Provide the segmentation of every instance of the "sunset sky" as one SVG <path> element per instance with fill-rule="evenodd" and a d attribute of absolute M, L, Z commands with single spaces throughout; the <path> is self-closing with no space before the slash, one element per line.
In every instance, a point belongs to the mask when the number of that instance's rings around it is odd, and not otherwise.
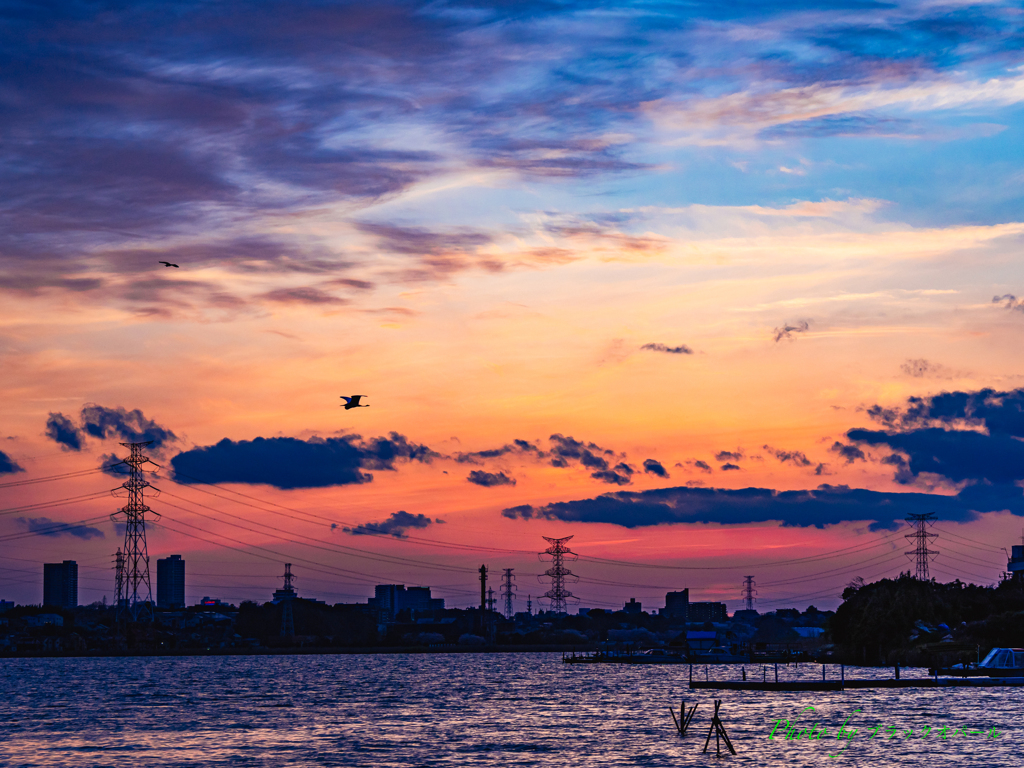
<path fill-rule="evenodd" d="M 541 537 L 571 537 L 580 606 L 613 609 L 632 597 L 657 609 L 670 589 L 739 609 L 743 577 L 756 577 L 759 610 L 838 606 L 844 585 L 913 570 L 907 513 L 935 512 L 935 578 L 995 584 L 1024 520 L 1024 10 L 1015 2 L 648 3 L 515 2 L 96 3 L 4 6 L 0 67 L 0 599 L 40 603 L 43 561 L 78 560 L 81 604 L 113 596 L 112 560 L 124 530 L 110 519 L 122 475 L 99 469 L 128 454 L 120 443 L 152 439 L 154 519 L 146 521 L 155 595 L 155 559 L 179 553 L 187 560 L 187 599 L 268 600 L 290 561 L 299 595 L 334 602 L 365 601 L 378 582 L 426 586 L 458 608 L 478 603 L 477 568 L 515 568 L 520 610 L 544 593 Z M 339 396 L 356 394 L 371 407 L 343 410 Z"/>

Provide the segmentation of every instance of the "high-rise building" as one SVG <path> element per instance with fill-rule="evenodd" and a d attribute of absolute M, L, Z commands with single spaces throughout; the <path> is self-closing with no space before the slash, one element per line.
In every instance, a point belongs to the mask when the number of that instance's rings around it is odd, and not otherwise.
<path fill-rule="evenodd" d="M 400 611 L 407 609 L 415 611 L 444 610 L 444 600 L 440 598 L 431 598 L 430 587 L 411 587 L 407 588 L 403 585 L 391 585 L 376 585 L 375 590 L 375 596 L 369 599 L 368 604 L 377 611 L 382 623 L 389 623 L 394 621 Z"/>
<path fill-rule="evenodd" d="M 78 569 L 77 562 L 67 560 L 60 563 L 44 563 L 44 586 L 43 605 L 72 609 L 78 607 Z"/>
<path fill-rule="evenodd" d="M 666 616 L 687 621 L 689 614 L 689 597 L 688 588 L 680 591 L 666 593 L 666 606 L 663 612 Z"/>
<path fill-rule="evenodd" d="M 728 618 L 726 605 L 721 602 L 695 602 L 688 605 L 688 622 L 713 622 L 717 621 L 722 622 L 726 621 Z"/>
<path fill-rule="evenodd" d="M 185 608 L 185 562 L 180 555 L 171 555 L 169 558 L 157 560 L 157 606 L 164 609 Z"/>

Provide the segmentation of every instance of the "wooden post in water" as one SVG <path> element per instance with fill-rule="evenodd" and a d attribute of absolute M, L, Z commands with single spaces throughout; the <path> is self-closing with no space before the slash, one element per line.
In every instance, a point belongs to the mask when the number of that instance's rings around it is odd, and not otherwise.
<path fill-rule="evenodd" d="M 825 664 L 822 664 L 822 675 L 823 683 L 826 679 L 826 669 Z"/>
<path fill-rule="evenodd" d="M 842 663 L 841 666 L 841 689 L 845 689 L 845 667 Z"/>
<path fill-rule="evenodd" d="M 778 683 L 778 663 L 776 662 L 774 666 L 775 674 L 775 682 Z"/>
<path fill-rule="evenodd" d="M 673 708 L 670 705 L 670 713 L 676 726 L 678 732 L 681 737 L 685 735 L 686 731 L 698 705 L 696 704 L 691 707 L 688 714 L 685 706 L 685 700 L 681 700 L 680 712 L 678 720 Z"/>
<path fill-rule="evenodd" d="M 729 738 L 719 717 L 719 711 L 722 701 L 720 700 L 715 700 L 715 711 L 713 716 L 712 723 L 707 736 L 705 746 L 702 752 L 707 753 L 712 731 L 714 731 L 716 738 L 716 754 L 720 756 L 720 744 L 719 739 L 724 740 L 726 746 L 733 755 L 737 754 Z"/>

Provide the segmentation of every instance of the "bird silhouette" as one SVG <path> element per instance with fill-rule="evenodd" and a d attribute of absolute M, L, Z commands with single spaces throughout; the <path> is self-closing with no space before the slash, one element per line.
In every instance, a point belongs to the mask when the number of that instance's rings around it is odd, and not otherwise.
<path fill-rule="evenodd" d="M 162 264 L 166 267 L 180 268 L 179 265 L 175 264 L 165 261 L 160 261 L 158 262 Z"/>
<path fill-rule="evenodd" d="M 361 405 L 359 401 L 366 395 L 356 395 L 350 397 L 345 396 L 341 396 L 341 398 L 347 401 L 343 407 L 347 410 L 352 408 L 361 407 L 369 407 L 369 405 Z"/>

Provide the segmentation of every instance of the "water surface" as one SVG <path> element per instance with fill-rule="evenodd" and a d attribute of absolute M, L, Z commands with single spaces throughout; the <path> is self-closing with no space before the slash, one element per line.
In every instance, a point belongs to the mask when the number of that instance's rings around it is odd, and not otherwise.
<path fill-rule="evenodd" d="M 559 654 L 418 654 L 372 655 L 21 659 L 4 659 L 0 679 L 0 760 L 4 766 L 197 766 L 348 766 L 380 768 L 418 766 L 716 766 L 713 736 L 710 754 L 701 754 L 716 697 L 722 700 L 722 719 L 739 753 L 725 761 L 739 765 L 1002 766 L 1020 764 L 1024 688 L 922 689 L 803 693 L 689 691 L 688 666 L 564 665 Z M 801 714 L 801 722 L 826 725 L 829 737 L 797 741 L 767 737 L 777 719 Z M 667 709 L 682 698 L 699 705 L 687 738 L 679 738 Z M 780 679 L 821 679 L 821 666 L 780 667 Z M 706 674 L 713 679 L 736 679 L 740 667 L 711 666 Z M 847 677 L 892 677 L 892 670 L 846 668 Z M 853 739 L 837 741 L 835 730 L 848 716 Z M 995 727 L 1001 736 L 953 734 L 953 729 L 985 731 Z M 760 667 L 746 667 L 750 679 L 762 677 Z M 903 670 L 902 676 L 920 677 L 924 670 Z M 704 667 L 694 668 L 694 677 L 704 679 Z M 838 678 L 838 668 L 828 668 L 829 679 Z"/>

